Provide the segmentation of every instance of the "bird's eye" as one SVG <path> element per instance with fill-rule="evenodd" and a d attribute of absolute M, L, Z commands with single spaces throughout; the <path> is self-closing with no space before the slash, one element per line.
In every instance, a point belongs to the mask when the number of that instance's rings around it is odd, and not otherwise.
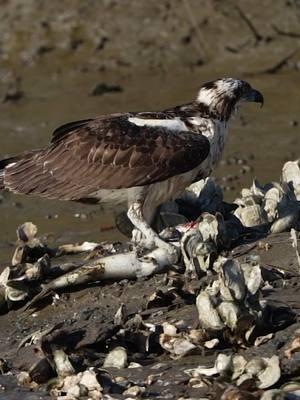
<path fill-rule="evenodd" d="M 249 85 L 246 81 L 245 84 L 243 86 L 242 92 L 245 93 L 249 92 L 251 88 L 250 83 Z"/>

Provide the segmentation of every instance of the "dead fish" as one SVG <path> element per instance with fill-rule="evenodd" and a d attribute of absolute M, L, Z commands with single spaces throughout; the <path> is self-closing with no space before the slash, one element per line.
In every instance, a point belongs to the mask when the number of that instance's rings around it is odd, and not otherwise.
<path fill-rule="evenodd" d="M 152 274 L 162 272 L 167 266 L 171 266 L 174 261 L 173 255 L 161 248 L 158 248 L 139 258 L 136 253 L 132 252 L 116 254 L 98 259 L 80 266 L 76 269 L 63 275 L 44 285 L 41 285 L 42 291 L 27 304 L 24 311 L 53 291 L 71 286 L 86 284 L 103 280 L 111 280 L 134 279 L 143 276 L 149 276 Z"/>

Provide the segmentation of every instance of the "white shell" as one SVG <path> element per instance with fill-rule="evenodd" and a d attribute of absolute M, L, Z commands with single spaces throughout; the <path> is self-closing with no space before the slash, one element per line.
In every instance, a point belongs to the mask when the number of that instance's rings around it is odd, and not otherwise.
<path fill-rule="evenodd" d="M 233 366 L 233 357 L 232 355 L 228 355 L 221 353 L 217 356 L 217 358 L 215 364 L 215 366 L 217 370 L 221 375 L 228 371 L 231 371 Z"/>
<path fill-rule="evenodd" d="M 232 381 L 233 380 L 234 380 L 241 376 L 245 369 L 247 362 L 244 357 L 240 355 L 235 355 L 237 356 L 234 356 L 232 361 L 233 367 Z"/>
<path fill-rule="evenodd" d="M 300 210 L 298 205 L 291 203 L 285 207 L 280 214 L 279 218 L 275 221 L 273 223 L 270 229 L 271 233 L 279 233 L 283 232 L 291 230 L 290 229 L 295 227 L 299 218 L 299 212 Z"/>
<path fill-rule="evenodd" d="M 197 297 L 196 301 L 196 305 L 198 310 L 198 314 L 201 327 L 216 330 L 221 330 L 224 326 L 224 325 L 219 315 L 212 302 L 210 297 L 206 291 L 202 291 Z"/>
<path fill-rule="evenodd" d="M 18 239 L 24 242 L 26 242 L 30 241 L 35 238 L 36 235 L 38 230 L 36 225 L 31 222 L 25 222 L 25 223 L 18 227 L 16 232 L 17 234 Z"/>
<path fill-rule="evenodd" d="M 235 304 L 236 303 L 223 301 L 218 307 L 217 309 L 219 314 L 226 326 L 228 326 L 233 331 L 236 327 L 237 322 L 238 320 L 239 310 L 238 306 Z"/>
<path fill-rule="evenodd" d="M 96 377 L 96 373 L 92 370 L 90 369 L 83 372 L 79 383 L 82 385 L 83 385 L 90 391 L 96 390 L 101 391 L 102 389 Z"/>
<path fill-rule="evenodd" d="M 228 259 L 221 267 L 222 274 L 221 277 L 221 284 L 220 288 L 221 292 L 221 295 L 224 300 L 236 300 L 240 301 L 245 297 L 246 289 L 245 284 L 244 277 L 239 264 L 236 260 Z"/>
<path fill-rule="evenodd" d="M 117 368 L 125 368 L 127 365 L 127 353 L 125 348 L 121 346 L 119 346 L 115 348 L 110 352 L 109 352 L 104 361 L 103 367 L 106 368 L 112 367 Z"/>
<path fill-rule="evenodd" d="M 272 187 L 266 192 L 263 203 L 263 207 L 267 215 L 268 221 L 273 223 L 274 219 L 278 216 L 278 207 L 279 203 L 283 200 L 283 192 L 277 187 Z"/>
<path fill-rule="evenodd" d="M 62 350 L 58 349 L 53 352 L 53 357 L 57 374 L 58 376 L 63 377 L 64 377 L 75 374 L 75 370 L 70 362 L 68 357 L 66 353 Z"/>
<path fill-rule="evenodd" d="M 257 386 L 261 389 L 264 389 L 269 387 L 275 384 L 279 379 L 281 375 L 281 373 L 279 361 L 279 357 L 275 355 L 268 359 L 267 358 L 263 358 L 267 365 L 265 369 L 259 373 L 258 374 L 257 376 L 260 382 L 261 383 Z"/>
<path fill-rule="evenodd" d="M 265 194 L 265 188 L 261 185 L 260 184 L 257 180 L 258 179 L 254 179 L 250 190 L 251 190 L 251 193 L 258 198 L 260 198 L 262 200 Z"/>
<path fill-rule="evenodd" d="M 282 171 L 282 181 L 288 183 L 290 187 L 293 191 L 298 201 L 300 200 L 300 173 L 299 160 L 295 160 L 297 161 L 289 161 L 284 164 Z"/>
<path fill-rule="evenodd" d="M 252 227 L 264 224 L 266 224 L 268 221 L 266 213 L 261 207 L 261 206 L 257 204 L 252 204 L 254 205 L 247 205 L 244 207 L 240 206 L 235 210 L 234 214 L 241 222 L 245 227 Z"/>
<path fill-rule="evenodd" d="M 244 263 L 240 265 L 243 272 L 246 286 L 248 291 L 253 295 L 255 295 L 259 289 L 262 283 L 262 280 L 261 269 L 259 265 L 252 265 L 248 263 Z"/>

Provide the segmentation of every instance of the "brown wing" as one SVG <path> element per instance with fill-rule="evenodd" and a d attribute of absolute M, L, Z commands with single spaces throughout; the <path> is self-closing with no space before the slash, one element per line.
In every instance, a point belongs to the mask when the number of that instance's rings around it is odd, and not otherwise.
<path fill-rule="evenodd" d="M 207 157 L 209 150 L 209 142 L 204 136 L 190 132 L 174 132 L 161 127 L 136 126 L 128 121 L 127 116 L 118 116 L 111 118 L 81 121 L 65 125 L 60 130 L 56 130 L 52 144 L 47 148 L 26 154 L 13 164 L 6 167 L 4 174 L 4 181 L 5 187 L 17 193 L 34 194 L 50 198 L 56 198 L 68 200 L 79 200 L 88 196 L 100 189 L 113 189 L 126 188 L 151 184 L 188 171 L 196 167 Z"/>

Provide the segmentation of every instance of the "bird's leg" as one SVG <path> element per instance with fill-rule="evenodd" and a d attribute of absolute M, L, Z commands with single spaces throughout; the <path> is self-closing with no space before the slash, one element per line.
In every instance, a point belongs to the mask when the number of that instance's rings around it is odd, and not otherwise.
<path fill-rule="evenodd" d="M 128 217 L 132 223 L 137 229 L 134 229 L 132 235 L 132 241 L 136 244 L 141 244 L 145 247 L 151 249 L 157 247 L 165 250 L 172 254 L 177 255 L 177 249 L 172 245 L 168 243 L 161 239 L 157 233 L 151 228 L 145 220 L 142 212 L 143 208 L 142 202 L 135 202 L 130 205 L 127 213 Z"/>

